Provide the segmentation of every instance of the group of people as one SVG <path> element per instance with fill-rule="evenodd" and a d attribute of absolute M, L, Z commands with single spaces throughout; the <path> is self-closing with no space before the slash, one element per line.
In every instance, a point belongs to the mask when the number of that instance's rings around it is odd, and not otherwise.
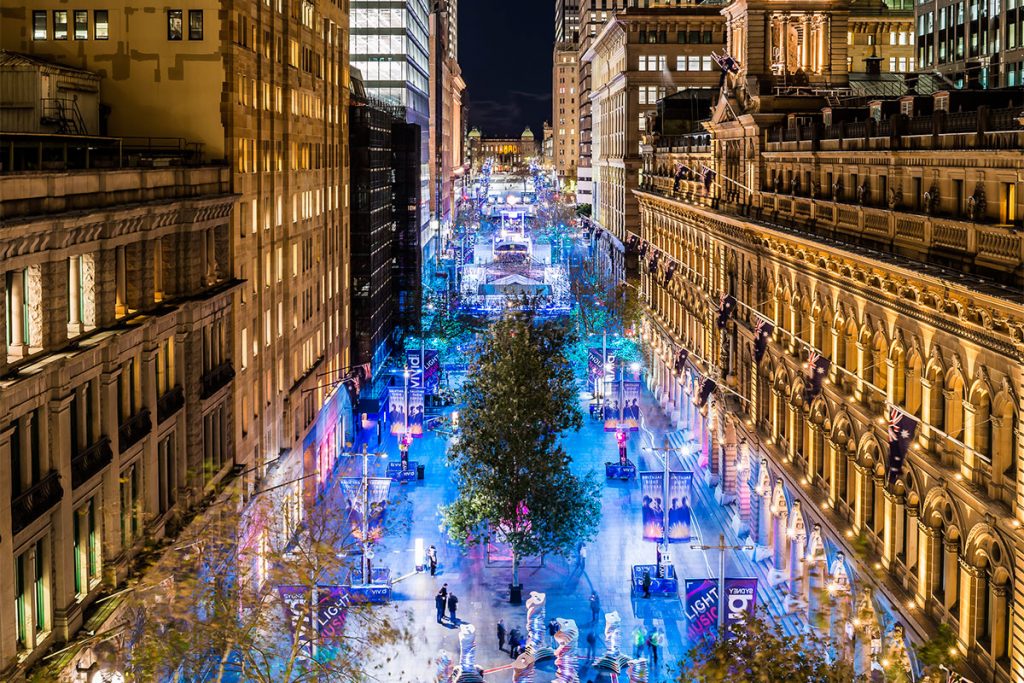
<path fill-rule="evenodd" d="M 435 597 L 435 605 L 436 609 L 437 623 L 444 624 L 447 609 L 447 617 L 451 624 L 456 626 L 460 623 L 457 616 L 458 599 L 454 592 L 448 590 L 448 584 L 445 582 Z"/>
<path fill-rule="evenodd" d="M 641 657 L 646 649 L 648 653 L 648 660 L 653 666 L 657 666 L 659 661 L 659 649 L 664 642 L 664 635 L 656 628 L 648 632 L 643 625 L 637 625 L 632 634 L 633 652 L 633 657 L 637 658 Z"/>
<path fill-rule="evenodd" d="M 510 658 L 514 659 L 520 655 L 524 650 L 525 646 L 525 640 L 522 631 L 517 627 L 507 630 L 503 619 L 498 619 L 496 633 L 498 642 L 499 650 L 504 652 L 506 641 L 508 645 L 508 651 Z"/>

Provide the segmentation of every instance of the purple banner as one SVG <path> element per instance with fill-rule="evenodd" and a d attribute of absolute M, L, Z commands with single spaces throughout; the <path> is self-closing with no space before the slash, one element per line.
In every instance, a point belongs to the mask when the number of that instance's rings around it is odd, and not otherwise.
<path fill-rule="evenodd" d="M 682 472 L 674 471 L 669 473 L 669 490 L 668 499 L 669 503 L 668 518 L 668 539 L 669 543 L 686 542 L 691 541 L 692 509 L 692 484 L 693 476 L 692 472 Z"/>
<path fill-rule="evenodd" d="M 709 636 L 714 636 L 717 628 L 719 603 L 717 582 L 712 579 L 686 579 L 684 583 L 685 589 L 685 612 L 688 641 L 693 643 L 702 638 Z"/>
<path fill-rule="evenodd" d="M 423 375 L 425 388 L 427 394 L 434 394 L 440 381 L 440 367 L 438 351 L 433 349 L 426 349 L 423 354 Z"/>
<path fill-rule="evenodd" d="M 332 639 L 342 637 L 347 609 L 350 603 L 349 590 L 346 586 L 318 586 L 317 619 L 318 634 L 325 639 Z"/>
<path fill-rule="evenodd" d="M 298 639 L 300 643 L 308 643 L 310 639 L 311 625 L 311 614 L 309 610 L 309 591 L 305 586 L 286 585 L 277 587 L 282 600 L 285 615 L 290 625 L 293 636 Z"/>
<path fill-rule="evenodd" d="M 406 423 L 406 410 L 404 389 L 399 387 L 392 391 L 389 389 L 388 406 L 388 415 L 387 419 L 390 424 L 390 433 L 394 435 L 400 435 L 405 433 Z"/>
<path fill-rule="evenodd" d="M 644 540 L 656 542 L 661 542 L 664 537 L 664 510 L 663 501 L 664 493 L 663 489 L 664 473 L 656 471 L 639 472 L 642 500 L 642 514 L 643 536 Z"/>
<path fill-rule="evenodd" d="M 588 377 L 593 380 L 600 376 L 603 371 L 603 349 L 599 347 L 596 348 L 592 347 L 588 349 Z"/>
<path fill-rule="evenodd" d="M 730 637 L 737 635 L 732 628 L 741 624 L 749 617 L 753 617 L 756 609 L 757 591 L 757 578 L 724 578 L 724 591 L 725 627 Z"/>
<path fill-rule="evenodd" d="M 371 541 L 381 535 L 386 514 L 391 481 L 390 477 L 368 477 L 367 482 L 367 492 L 366 496 L 369 507 L 369 514 L 366 520 L 366 534 Z M 338 484 L 345 501 L 345 506 L 340 514 L 350 520 L 353 535 L 357 538 L 361 538 L 363 534 L 363 494 L 361 477 L 339 477 Z"/>
<path fill-rule="evenodd" d="M 422 437 L 424 428 L 424 388 L 414 389 L 410 388 L 408 392 L 408 403 L 409 407 L 408 422 L 408 431 L 414 437 Z"/>

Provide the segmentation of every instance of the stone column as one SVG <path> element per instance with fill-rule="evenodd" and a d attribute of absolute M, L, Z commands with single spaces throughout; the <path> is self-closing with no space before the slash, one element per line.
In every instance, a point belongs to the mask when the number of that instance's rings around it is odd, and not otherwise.
<path fill-rule="evenodd" d="M 766 459 L 761 459 L 758 484 L 756 488 L 757 498 L 757 512 L 758 522 L 755 528 L 757 529 L 756 539 L 760 545 L 770 547 L 772 543 L 771 532 L 771 514 L 770 510 L 771 500 L 771 492 L 767 461 Z"/>
<path fill-rule="evenodd" d="M 104 504 L 99 509 L 102 514 L 98 523 L 102 524 L 102 536 L 105 580 L 109 583 L 117 583 L 115 563 L 119 558 L 122 551 L 120 527 L 120 489 L 119 485 L 120 467 L 120 457 L 118 443 L 118 403 L 117 380 L 120 368 L 113 372 L 102 374 L 99 378 L 100 399 L 98 403 L 100 409 L 101 425 L 100 433 L 109 435 L 112 443 L 113 461 L 104 474 L 102 480 L 102 492 Z"/>
<path fill-rule="evenodd" d="M 835 508 L 838 498 L 839 463 L 840 457 L 838 449 L 831 439 L 825 439 L 825 446 L 828 457 L 824 467 L 829 474 L 828 495 L 828 503 L 831 508 Z"/>
<path fill-rule="evenodd" d="M 918 522 L 919 534 L 919 546 L 917 599 L 919 606 L 923 607 L 927 606 L 929 598 L 933 590 L 935 580 L 938 574 L 938 563 L 941 559 L 941 532 L 926 525 L 920 518 Z"/>
<path fill-rule="evenodd" d="M 157 461 L 158 438 L 154 434 L 145 438 L 142 447 L 142 455 L 139 460 L 139 482 L 143 489 L 141 498 L 143 505 L 142 518 L 147 520 L 156 516 L 159 510 L 158 472 Z M 140 360 L 141 392 L 141 405 L 150 408 L 152 422 L 155 427 L 158 421 L 157 408 L 158 390 L 156 382 L 158 349 L 155 345 L 143 349 Z M 170 386 L 174 385 L 173 379 L 169 379 Z"/>
<path fill-rule="evenodd" d="M 94 324 L 98 327 L 106 327 L 111 325 L 116 318 L 117 305 L 116 294 L 116 258 L 112 249 L 105 249 L 93 254 L 91 260 L 86 260 L 86 284 L 91 280 L 94 284 L 94 302 L 93 306 Z M 85 318 L 88 323 L 90 311 L 87 309 Z"/>
<path fill-rule="evenodd" d="M 82 292 L 82 256 L 74 255 L 69 258 L 69 282 L 68 293 L 69 305 L 68 336 L 73 337 L 82 333 L 83 329 L 81 310 Z"/>
<path fill-rule="evenodd" d="M 11 280 L 11 339 L 8 340 L 11 351 L 18 356 L 25 356 L 27 351 L 24 309 L 25 301 L 25 277 L 24 270 L 18 270 L 13 272 Z"/>
<path fill-rule="evenodd" d="M 895 526 L 895 511 L 897 507 L 896 495 L 886 487 L 882 487 L 881 491 L 883 498 L 883 523 L 881 563 L 884 568 L 888 569 L 893 561 L 896 532 Z"/>
<path fill-rule="evenodd" d="M 864 382 L 870 377 L 869 372 L 866 368 L 871 364 L 872 358 L 871 347 L 863 345 L 859 339 L 856 343 L 857 361 L 858 372 L 856 373 L 858 378 L 854 391 L 854 397 L 859 402 L 863 402 L 866 396 Z"/>
<path fill-rule="evenodd" d="M 963 400 L 964 417 L 963 432 L 962 436 L 966 448 L 961 449 L 963 455 L 960 465 L 960 471 L 965 480 L 969 482 L 973 481 L 973 473 L 975 465 L 976 455 L 974 450 L 976 447 L 976 441 L 975 428 L 977 421 L 977 408 L 967 400 Z"/>
<path fill-rule="evenodd" d="M 11 340 L 7 338 L 5 329 L 0 329 L 0 376 L 6 374 L 8 346 L 11 344 Z M 6 291 L 6 273 L 0 270 L 0 321 L 6 321 L 7 317 L 6 300 L 7 300 Z M 3 656 L 2 651 L 0 651 L 0 660 Z"/>
<path fill-rule="evenodd" d="M 987 584 L 984 573 L 984 569 L 971 565 L 961 557 L 958 561 L 960 569 L 960 593 L 959 602 L 960 606 L 959 621 L 959 638 L 961 642 L 969 644 L 974 643 L 978 634 L 983 631 L 984 625 L 979 623 L 979 618 L 983 614 L 983 610 L 978 609 L 980 602 L 987 600 Z"/>
<path fill-rule="evenodd" d="M 864 526 L 867 491 L 867 487 L 871 485 L 867 468 L 863 467 L 858 463 L 854 463 L 855 478 L 854 497 L 854 516 L 852 524 L 853 530 L 855 534 L 859 534 L 862 530 Z"/>
<path fill-rule="evenodd" d="M 53 517 L 55 521 L 52 528 L 53 540 L 51 559 L 53 586 L 51 597 L 54 621 L 53 626 L 63 639 L 70 638 L 80 625 L 82 617 L 80 607 L 76 600 L 74 580 L 75 567 L 73 541 L 75 517 L 72 492 L 73 472 L 71 445 L 72 441 L 70 412 L 74 392 L 64 397 L 50 401 L 48 405 L 50 428 L 53 438 L 50 445 L 51 467 L 59 473 L 65 493 L 58 506 L 58 514 Z"/>
<path fill-rule="evenodd" d="M 0 577 L 14 577 L 14 558 L 11 551 L 12 525 L 11 504 L 0 505 Z M 11 449 L 11 439 L 14 427 L 9 423 L 0 426 L 0 462 L 7 463 L 12 462 Z M 16 633 L 14 609 L 2 609 L 0 613 L 0 633 L 9 634 Z M 0 661 L 11 661 L 15 655 L 15 638 L 9 637 L 0 638 Z M 0 584 L 0 600 L 6 605 L 13 605 L 15 600 L 13 580 L 2 580 Z M 12 500 L 12 483 L 10 477 L 3 475 L 0 479 L 0 500 L 7 501 Z"/>
<path fill-rule="evenodd" d="M 115 270 L 114 285 L 115 313 L 116 317 L 124 317 L 128 312 L 129 305 L 127 293 L 127 278 L 126 247 L 123 246 L 114 248 L 114 262 Z"/>
<path fill-rule="evenodd" d="M 152 271 L 153 251 L 153 243 L 147 239 L 125 246 L 126 270 L 126 299 L 128 307 L 133 310 L 143 310 L 151 306 L 154 300 Z"/>
<path fill-rule="evenodd" d="M 46 262 L 38 266 L 39 282 L 32 282 L 32 291 L 38 300 L 33 302 L 33 309 L 38 308 L 40 318 L 41 344 L 45 349 L 60 349 L 66 344 L 68 337 L 68 309 L 69 303 L 66 293 L 68 289 L 67 279 L 68 275 L 65 260 Z M 30 276 L 37 271 L 34 267 L 29 269 Z"/>
<path fill-rule="evenodd" d="M 751 508 L 750 473 L 750 446 L 748 441 L 744 438 L 738 446 L 738 453 L 735 467 L 737 483 L 736 482 L 737 510 L 738 514 L 735 518 L 738 524 L 736 530 L 746 527 L 748 530 L 752 530 Z"/>
<path fill-rule="evenodd" d="M 991 653 L 993 657 L 998 657 L 1008 652 L 1006 639 L 1007 629 L 1006 621 L 1007 617 L 1006 606 L 1010 586 L 1006 584 L 996 585 L 992 584 L 989 589 L 992 595 L 992 609 L 988 616 L 990 623 Z"/>
<path fill-rule="evenodd" d="M 958 567 L 960 562 L 959 557 L 959 542 L 955 540 L 948 540 L 944 535 L 942 546 L 943 551 L 941 559 L 944 563 L 944 581 L 943 592 L 945 609 L 951 610 L 957 600 L 959 589 Z M 962 599 L 965 596 L 958 596 Z"/>

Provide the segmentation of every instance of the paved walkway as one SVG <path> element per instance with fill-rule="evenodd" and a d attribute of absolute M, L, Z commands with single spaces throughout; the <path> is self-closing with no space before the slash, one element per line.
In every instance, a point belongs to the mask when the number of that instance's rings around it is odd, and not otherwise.
<path fill-rule="evenodd" d="M 456 658 L 459 650 L 456 628 L 436 623 L 433 597 L 444 582 L 459 596 L 459 618 L 478 627 L 477 664 L 487 670 L 510 663 L 507 653 L 498 651 L 494 625 L 500 617 L 509 626 L 525 627 L 525 607 L 508 605 L 509 563 L 487 555 L 484 548 L 474 548 L 464 554 L 441 534 L 438 508 L 457 494 L 444 461 L 446 440 L 432 432 L 412 445 L 411 458 L 425 465 L 427 480 L 397 487 L 392 515 L 398 526 L 377 551 L 376 563 L 387 562 L 395 576 L 407 576 L 394 586 L 395 602 L 409 611 L 416 652 L 397 652 L 379 675 L 380 679 L 405 683 L 433 680 L 432 660 L 443 647 Z M 580 394 L 585 424 L 581 431 L 565 438 L 576 471 L 596 470 L 604 483 L 600 533 L 590 546 L 585 571 L 574 571 L 575 560 L 550 557 L 519 570 L 526 594 L 538 590 L 547 594 L 547 618 L 574 618 L 581 629 L 581 642 L 592 629 L 598 638 L 597 653 L 601 654 L 603 623 L 592 623 L 588 600 L 592 591 L 598 594 L 603 612 L 617 610 L 623 620 L 623 642 L 627 644 L 635 626 L 660 629 L 666 637 L 658 670 L 649 680 L 668 681 L 687 648 L 681 598 L 633 598 L 629 582 L 630 565 L 655 563 L 655 545 L 641 540 L 639 483 L 603 480 L 604 461 L 618 458 L 613 434 L 604 432 L 600 422 L 587 419 L 585 394 Z M 630 456 L 641 470 L 663 469 L 662 453 L 651 449 L 662 446 L 672 427 L 646 389 L 641 398 L 645 429 L 630 438 Z M 694 520 L 701 543 L 717 543 L 719 532 L 731 533 L 730 522 L 705 485 L 695 478 Z M 673 547 L 673 562 L 679 577 L 717 577 L 718 552 L 691 549 L 688 543 Z M 414 571 L 414 545 L 417 538 L 438 547 L 439 569 L 436 577 Z M 730 552 L 727 572 L 741 576 L 757 575 L 748 560 Z M 610 677 L 581 664 L 581 681 L 612 681 Z M 672 469 L 687 469 L 692 459 L 673 455 Z M 488 675 L 487 680 L 511 681 L 510 670 Z M 397 459 L 397 446 L 393 436 L 386 442 L 393 459 Z M 549 674 L 539 673 L 538 682 L 549 680 Z M 637 453 L 638 439 L 644 447 Z"/>

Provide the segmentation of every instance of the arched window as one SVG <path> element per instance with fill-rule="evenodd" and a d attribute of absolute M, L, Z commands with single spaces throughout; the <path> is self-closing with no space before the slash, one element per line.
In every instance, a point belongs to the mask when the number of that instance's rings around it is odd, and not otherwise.
<path fill-rule="evenodd" d="M 887 378 L 888 374 L 887 360 L 888 354 L 888 341 L 883 333 L 880 331 L 875 334 L 870 363 L 872 368 L 871 379 L 872 383 L 880 389 L 886 391 L 888 387 L 888 382 Z"/>
<path fill-rule="evenodd" d="M 904 405 L 911 414 L 921 418 L 921 381 L 922 359 L 916 350 L 912 350 L 906 364 L 905 394 Z"/>
<path fill-rule="evenodd" d="M 842 343 L 844 347 L 844 362 L 843 367 L 847 370 L 856 373 L 858 372 L 858 357 L 857 340 L 858 336 L 856 323 L 852 317 L 847 320 L 844 334 L 842 339 Z"/>
<path fill-rule="evenodd" d="M 991 420 L 989 425 L 992 462 L 992 479 L 994 485 L 1007 487 L 1007 500 L 1012 500 L 1014 484 L 1016 480 L 1016 459 L 1019 418 L 1012 395 L 1004 389 L 998 394 L 992 403 Z"/>

